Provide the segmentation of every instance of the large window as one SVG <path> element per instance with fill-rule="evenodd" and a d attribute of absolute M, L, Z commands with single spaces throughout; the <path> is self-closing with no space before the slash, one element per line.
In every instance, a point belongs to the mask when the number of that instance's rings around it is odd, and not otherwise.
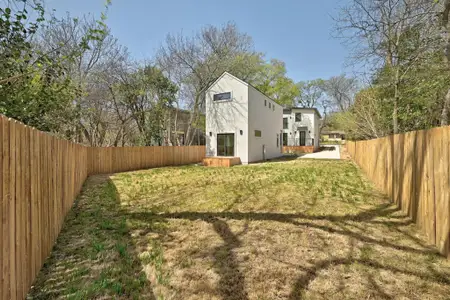
<path fill-rule="evenodd" d="M 217 156 L 234 156 L 234 134 L 217 134 Z"/>
<path fill-rule="evenodd" d="M 301 122 L 302 121 L 302 117 L 301 113 L 295 113 L 295 122 Z"/>
<path fill-rule="evenodd" d="M 255 137 L 262 137 L 262 132 L 259 130 L 255 130 Z"/>
<path fill-rule="evenodd" d="M 231 92 L 228 92 L 224 93 L 214 94 L 214 101 L 220 101 L 231 100 Z"/>
<path fill-rule="evenodd" d="M 283 129 L 288 129 L 288 118 L 283 118 Z"/>

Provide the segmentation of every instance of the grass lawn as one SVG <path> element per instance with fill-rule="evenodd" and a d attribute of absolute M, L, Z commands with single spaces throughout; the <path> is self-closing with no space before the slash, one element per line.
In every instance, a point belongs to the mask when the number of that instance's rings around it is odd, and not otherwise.
<path fill-rule="evenodd" d="M 439 256 L 433 248 L 424 244 L 411 221 L 399 212 L 363 178 L 356 166 L 348 161 L 293 160 L 286 162 L 276 162 L 229 168 L 176 167 L 92 177 L 86 182 L 74 208 L 69 215 L 52 254 L 46 263 L 29 295 L 30 299 L 68 298 L 73 299 L 106 298 L 174 299 L 450 299 L 450 262 Z"/>

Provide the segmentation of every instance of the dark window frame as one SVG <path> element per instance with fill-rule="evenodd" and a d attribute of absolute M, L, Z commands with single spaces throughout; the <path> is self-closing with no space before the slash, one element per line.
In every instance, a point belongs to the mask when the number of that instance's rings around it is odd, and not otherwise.
<path fill-rule="evenodd" d="M 214 94 L 213 97 L 213 101 L 217 102 L 224 101 L 231 101 L 232 99 L 232 92 L 225 92 L 223 93 Z M 228 97 L 226 98 L 225 99 L 225 94 Z"/>
<path fill-rule="evenodd" d="M 236 143 L 235 134 L 233 133 L 220 133 L 222 134 L 217 134 L 217 156 L 232 157 L 235 155 L 235 151 Z M 232 146 L 227 143 L 231 140 L 227 137 L 232 137 Z M 220 145 L 220 139 L 223 138 L 223 146 Z M 228 152 L 232 152 L 233 153 L 228 153 Z M 223 150 L 223 154 L 222 152 L 221 150 Z"/>
<path fill-rule="evenodd" d="M 287 117 L 286 117 L 284 118 L 283 119 L 283 129 L 288 129 L 289 125 L 288 126 L 289 122 Z"/>
<path fill-rule="evenodd" d="M 295 113 L 295 122 L 301 122 L 302 120 L 302 114 L 300 113 Z"/>

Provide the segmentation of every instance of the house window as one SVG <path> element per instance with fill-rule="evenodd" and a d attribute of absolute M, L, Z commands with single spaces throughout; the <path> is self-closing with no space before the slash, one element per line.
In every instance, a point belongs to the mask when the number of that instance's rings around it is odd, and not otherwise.
<path fill-rule="evenodd" d="M 262 132 L 259 130 L 255 130 L 255 137 L 262 137 Z"/>
<path fill-rule="evenodd" d="M 288 129 L 288 118 L 283 118 L 283 129 Z"/>
<path fill-rule="evenodd" d="M 279 148 L 279 136 L 277 133 L 276 138 L 277 139 L 276 142 L 277 148 Z"/>
<path fill-rule="evenodd" d="M 231 100 L 231 92 L 228 92 L 224 93 L 214 94 L 214 98 L 213 96 L 214 101 L 220 101 Z"/>
<path fill-rule="evenodd" d="M 272 106 L 273 110 L 274 112 L 275 110 L 275 105 Z"/>
<path fill-rule="evenodd" d="M 234 156 L 234 134 L 218 134 L 217 137 L 217 156 Z"/>
<path fill-rule="evenodd" d="M 287 146 L 288 144 L 288 133 L 283 133 L 283 146 Z"/>
<path fill-rule="evenodd" d="M 271 107 L 271 103 L 269 101 L 269 110 Z"/>
<path fill-rule="evenodd" d="M 295 113 L 295 122 L 301 122 L 302 120 L 302 118 L 301 113 Z"/>
<path fill-rule="evenodd" d="M 264 105 L 267 106 L 267 100 L 264 100 Z"/>

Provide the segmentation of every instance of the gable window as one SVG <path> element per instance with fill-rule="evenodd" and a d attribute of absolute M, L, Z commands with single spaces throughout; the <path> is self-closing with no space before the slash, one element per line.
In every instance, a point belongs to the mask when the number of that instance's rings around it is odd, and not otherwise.
<path fill-rule="evenodd" d="M 283 129 L 288 129 L 288 118 L 283 118 Z"/>
<path fill-rule="evenodd" d="M 255 137 L 262 137 L 262 132 L 259 130 L 255 130 Z"/>
<path fill-rule="evenodd" d="M 269 101 L 269 110 L 271 107 L 271 103 Z"/>
<path fill-rule="evenodd" d="M 214 94 L 213 99 L 215 101 L 220 101 L 231 100 L 231 92 L 228 92 L 224 93 Z"/>
<path fill-rule="evenodd" d="M 302 118 L 301 113 L 295 113 L 295 122 L 301 122 L 302 120 Z"/>
<path fill-rule="evenodd" d="M 267 106 L 267 100 L 264 100 L 264 105 Z"/>
<path fill-rule="evenodd" d="M 275 105 L 271 106 L 273 107 L 273 111 L 275 111 Z"/>

